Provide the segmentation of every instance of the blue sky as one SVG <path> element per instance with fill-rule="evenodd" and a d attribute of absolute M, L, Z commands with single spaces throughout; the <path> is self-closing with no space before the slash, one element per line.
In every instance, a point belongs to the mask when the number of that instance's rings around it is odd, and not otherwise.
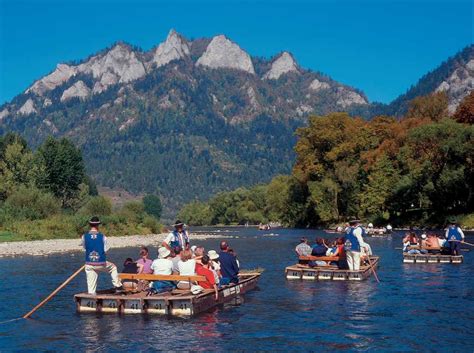
<path fill-rule="evenodd" d="M 174 28 L 188 38 L 208 37 L 224 33 L 252 55 L 269 57 L 283 50 L 291 51 L 302 67 L 322 72 L 337 80 L 363 90 L 371 101 L 389 102 L 405 91 L 423 75 L 473 41 L 473 2 L 460 0 L 442 1 L 413 0 L 325 1 L 147 1 L 100 0 L 72 1 L 22 1 L 0 0 L 0 105 L 23 91 L 36 79 L 53 70 L 58 62 L 82 59 L 118 40 L 123 40 L 147 50 L 164 40 L 170 28 Z"/>

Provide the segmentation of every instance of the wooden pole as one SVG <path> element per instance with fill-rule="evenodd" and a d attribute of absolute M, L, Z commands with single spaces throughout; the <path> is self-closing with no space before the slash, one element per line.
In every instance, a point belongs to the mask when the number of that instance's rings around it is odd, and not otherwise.
<path fill-rule="evenodd" d="M 369 263 L 369 267 L 370 267 L 375 277 L 377 282 L 380 283 L 380 281 L 374 268 L 372 263 L 370 259 L 370 257 L 368 254 L 367 258 Z"/>
<path fill-rule="evenodd" d="M 53 297 L 70 282 L 84 269 L 85 265 L 83 265 L 73 274 L 49 295 L 29 312 L 23 316 L 24 319 L 29 318 L 31 315 L 45 304 Z"/>

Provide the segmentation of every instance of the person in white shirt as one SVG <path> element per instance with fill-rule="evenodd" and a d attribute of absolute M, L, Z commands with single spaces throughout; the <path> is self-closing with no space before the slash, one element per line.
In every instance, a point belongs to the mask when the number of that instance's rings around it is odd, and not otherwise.
<path fill-rule="evenodd" d="M 361 252 L 365 252 L 364 247 L 365 243 L 363 237 L 364 231 L 360 224 L 360 220 L 353 218 L 349 221 L 350 228 L 347 230 L 346 237 L 345 246 L 347 261 L 350 270 L 360 270 Z M 365 249 L 368 249 L 366 245 Z"/>
<path fill-rule="evenodd" d="M 460 246 L 461 244 L 464 240 L 465 236 L 463 232 L 460 227 L 456 225 L 456 221 L 453 217 L 449 221 L 449 225 L 447 229 L 445 234 L 445 238 L 446 238 L 450 248 L 451 255 L 459 255 L 460 251 Z"/>
<path fill-rule="evenodd" d="M 178 263 L 178 267 L 179 275 L 184 276 L 195 276 L 196 261 L 192 257 L 192 252 L 189 250 L 185 250 L 181 252 L 181 258 Z M 177 285 L 178 289 L 190 289 L 192 284 L 190 281 L 179 281 Z"/>
<path fill-rule="evenodd" d="M 171 254 L 170 250 L 164 247 L 160 247 L 158 251 L 159 254 L 158 259 L 154 260 L 151 266 L 154 275 L 171 275 L 173 270 L 173 263 L 170 259 Z M 175 286 L 173 282 L 164 280 L 160 280 L 158 281 L 153 281 L 152 287 L 155 291 L 160 292 L 172 290 Z"/>
<path fill-rule="evenodd" d="M 184 228 L 184 223 L 179 220 L 177 220 L 173 226 L 175 227 L 175 230 L 169 233 L 166 237 L 161 245 L 169 250 L 171 250 L 178 246 L 181 247 L 182 250 L 189 249 L 190 244 L 189 243 L 189 237 L 188 233 Z"/>

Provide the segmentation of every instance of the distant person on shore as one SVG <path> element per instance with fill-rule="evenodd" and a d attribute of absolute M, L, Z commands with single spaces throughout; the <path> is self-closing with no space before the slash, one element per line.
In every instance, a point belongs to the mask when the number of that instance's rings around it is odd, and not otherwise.
<path fill-rule="evenodd" d="M 459 226 L 457 226 L 456 221 L 453 217 L 449 221 L 449 225 L 446 231 L 445 236 L 449 245 L 451 255 L 459 255 L 461 242 L 463 242 L 465 237 L 464 233 L 463 232 Z"/>
<path fill-rule="evenodd" d="M 136 261 L 138 265 L 139 264 L 143 266 L 142 274 L 152 274 L 153 270 L 151 269 L 151 265 L 153 261 L 149 257 L 149 251 L 147 247 L 141 247 L 140 252 L 140 258 Z"/>
<path fill-rule="evenodd" d="M 239 267 L 236 260 L 235 256 L 229 253 L 229 246 L 225 240 L 220 243 L 220 250 L 219 257 L 221 268 L 221 272 L 222 276 L 221 281 L 221 285 L 226 285 L 230 283 L 235 283 L 235 284 L 239 282 L 238 273 L 239 275 Z"/>
<path fill-rule="evenodd" d="M 311 255 L 312 249 L 310 245 L 309 246 L 308 241 L 306 237 L 302 237 L 300 240 L 300 243 L 296 246 L 295 251 L 298 257 L 301 256 L 307 256 Z"/>
<path fill-rule="evenodd" d="M 350 270 L 359 270 L 361 261 L 361 248 L 364 241 L 363 236 L 365 233 L 364 229 L 360 225 L 360 220 L 353 218 L 349 221 L 350 227 L 346 234 L 344 248 L 346 252 L 347 263 Z"/>
<path fill-rule="evenodd" d="M 117 267 L 113 263 L 106 260 L 106 252 L 108 251 L 107 238 L 98 230 L 101 223 L 98 217 L 92 217 L 89 222 L 90 230 L 82 236 L 82 245 L 85 250 L 85 270 L 87 281 L 88 293 L 94 295 L 96 294 L 98 274 L 100 272 L 107 272 L 111 275 L 112 283 L 116 291 L 120 291 L 123 290 L 122 284 L 118 276 Z"/>
<path fill-rule="evenodd" d="M 165 239 L 162 244 L 166 248 L 171 251 L 173 249 L 177 246 L 181 247 L 181 249 L 189 249 L 189 237 L 188 233 L 184 228 L 184 224 L 181 220 L 177 220 L 174 225 L 174 231 L 170 232 Z"/>

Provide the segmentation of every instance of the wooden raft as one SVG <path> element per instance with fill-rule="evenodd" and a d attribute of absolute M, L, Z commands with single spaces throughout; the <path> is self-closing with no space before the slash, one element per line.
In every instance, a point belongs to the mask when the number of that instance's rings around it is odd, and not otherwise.
<path fill-rule="evenodd" d="M 463 255 L 451 255 L 429 254 L 413 254 L 403 253 L 403 262 L 406 263 L 444 263 L 459 264 L 463 263 Z"/>
<path fill-rule="evenodd" d="M 147 296 L 145 292 L 136 293 L 132 292 L 117 294 L 107 291 L 99 292 L 95 295 L 91 295 L 87 293 L 79 293 L 74 296 L 77 311 L 82 313 L 93 312 L 109 313 L 132 314 L 152 314 L 176 316 L 191 316 L 210 309 L 220 304 L 238 300 L 240 295 L 245 293 L 255 288 L 260 275 L 257 272 L 249 275 L 244 274 L 240 276 L 240 280 L 238 284 L 233 284 L 224 286 L 218 290 L 219 296 L 217 302 L 215 299 L 215 293 L 213 289 L 206 289 L 201 294 L 194 295 L 188 290 L 175 290 L 171 292 L 160 293 L 155 295 Z M 142 276 L 153 276 L 149 279 L 160 280 L 202 280 L 203 276 L 165 276 L 149 275 L 119 274 L 120 278 L 125 279 L 146 279 Z"/>
<path fill-rule="evenodd" d="M 307 266 L 298 264 L 286 267 L 285 272 L 286 278 L 289 280 L 299 279 L 306 280 L 328 280 L 343 281 L 347 280 L 352 281 L 360 281 L 365 279 L 372 275 L 372 271 L 369 265 L 364 265 L 360 267 L 360 270 L 356 271 L 338 269 L 337 266 L 318 266 L 311 268 Z M 310 256 L 308 257 L 300 257 L 300 259 L 305 259 L 312 258 L 323 261 L 337 261 L 338 257 L 316 257 Z M 373 268 L 376 269 L 379 262 L 379 256 L 370 256 L 370 258 Z"/>

